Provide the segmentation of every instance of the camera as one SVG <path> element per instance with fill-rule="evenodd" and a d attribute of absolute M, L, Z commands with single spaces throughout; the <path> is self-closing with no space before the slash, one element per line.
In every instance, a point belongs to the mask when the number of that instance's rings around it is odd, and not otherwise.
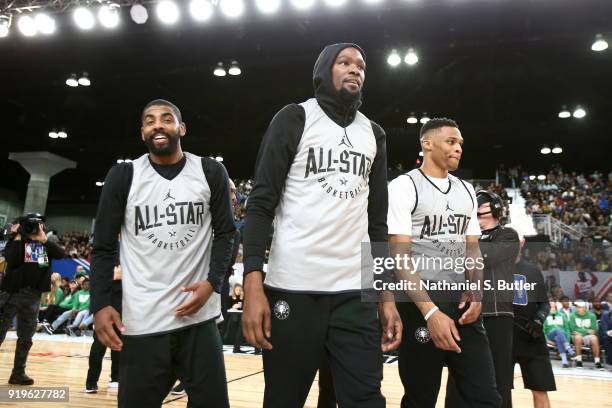
<path fill-rule="evenodd" d="M 39 225 L 45 222 L 46 218 L 42 215 L 38 213 L 30 213 L 23 216 L 19 217 L 4 226 L 0 232 L 0 241 L 10 241 L 18 234 L 25 238 L 29 238 L 32 235 L 36 235 L 39 230 Z M 12 229 L 16 224 L 20 226 L 15 233 Z"/>

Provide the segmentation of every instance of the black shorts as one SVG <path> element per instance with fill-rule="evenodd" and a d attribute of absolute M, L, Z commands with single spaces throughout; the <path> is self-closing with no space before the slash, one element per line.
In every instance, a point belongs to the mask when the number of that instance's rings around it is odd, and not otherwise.
<path fill-rule="evenodd" d="M 534 391 L 556 391 L 556 384 L 549 356 L 538 355 L 540 356 L 528 357 L 515 357 L 515 362 L 519 364 L 521 369 L 523 380 L 524 388 Z"/>

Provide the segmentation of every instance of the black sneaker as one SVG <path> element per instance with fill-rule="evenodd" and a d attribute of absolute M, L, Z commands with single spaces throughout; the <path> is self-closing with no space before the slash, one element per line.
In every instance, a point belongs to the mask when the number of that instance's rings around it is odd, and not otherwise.
<path fill-rule="evenodd" d="M 605 369 L 601 363 L 602 362 L 596 362 L 595 364 L 595 368 L 600 370 L 604 371 Z"/>
<path fill-rule="evenodd" d="M 43 328 L 47 334 L 52 335 L 54 334 L 54 331 L 52 327 L 48 322 L 45 322 L 41 325 L 43 325 Z"/>
<path fill-rule="evenodd" d="M 171 391 L 171 394 L 174 395 L 185 395 L 186 393 L 186 392 L 182 383 L 180 383 L 174 387 Z"/>
<path fill-rule="evenodd" d="M 583 364 L 582 361 L 576 361 L 576 368 L 583 368 Z"/>
<path fill-rule="evenodd" d="M 10 377 L 8 382 L 9 384 L 18 385 L 33 385 L 35 381 L 24 373 L 12 373 Z"/>
<path fill-rule="evenodd" d="M 97 393 L 98 389 L 98 387 L 96 383 L 87 383 L 85 389 L 85 393 Z"/>
<path fill-rule="evenodd" d="M 569 368 L 570 367 L 568 363 L 564 363 L 563 365 L 562 363 L 562 368 Z"/>
<path fill-rule="evenodd" d="M 82 333 L 80 329 L 74 329 L 73 332 L 75 335 L 80 337 L 81 335 L 82 337 Z"/>
<path fill-rule="evenodd" d="M 71 336 L 75 335 L 74 334 L 73 329 L 68 326 L 65 329 L 65 331 L 66 335 Z"/>

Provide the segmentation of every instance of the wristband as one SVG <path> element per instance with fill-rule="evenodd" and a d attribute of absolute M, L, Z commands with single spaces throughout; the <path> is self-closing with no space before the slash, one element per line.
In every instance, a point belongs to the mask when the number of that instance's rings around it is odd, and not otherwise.
<path fill-rule="evenodd" d="M 428 311 L 424 317 L 424 320 L 427 321 L 435 312 L 439 310 L 440 309 L 436 306 L 434 306 Z"/>

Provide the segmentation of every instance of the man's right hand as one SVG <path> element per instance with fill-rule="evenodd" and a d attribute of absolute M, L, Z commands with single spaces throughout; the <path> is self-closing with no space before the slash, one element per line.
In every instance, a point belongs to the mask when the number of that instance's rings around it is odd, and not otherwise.
<path fill-rule="evenodd" d="M 258 271 L 253 271 L 248 274 L 245 279 L 245 293 L 243 306 L 242 323 L 243 334 L 246 340 L 256 348 L 267 349 L 272 349 L 272 345 L 266 339 L 271 337 L 271 313 L 268 301 L 263 289 L 262 277 L 262 273 Z"/>
<path fill-rule="evenodd" d="M 436 347 L 443 350 L 461 353 L 461 349 L 456 342 L 461 340 L 457 329 L 453 320 L 442 312 L 438 310 L 427 320 L 427 326 L 431 337 Z"/>
<path fill-rule="evenodd" d="M 117 351 L 121 351 L 122 343 L 115 330 L 115 327 L 122 333 L 126 330 L 122 323 L 119 313 L 111 306 L 106 306 L 94 314 L 94 325 L 97 336 L 101 343 L 112 350 Z"/>

